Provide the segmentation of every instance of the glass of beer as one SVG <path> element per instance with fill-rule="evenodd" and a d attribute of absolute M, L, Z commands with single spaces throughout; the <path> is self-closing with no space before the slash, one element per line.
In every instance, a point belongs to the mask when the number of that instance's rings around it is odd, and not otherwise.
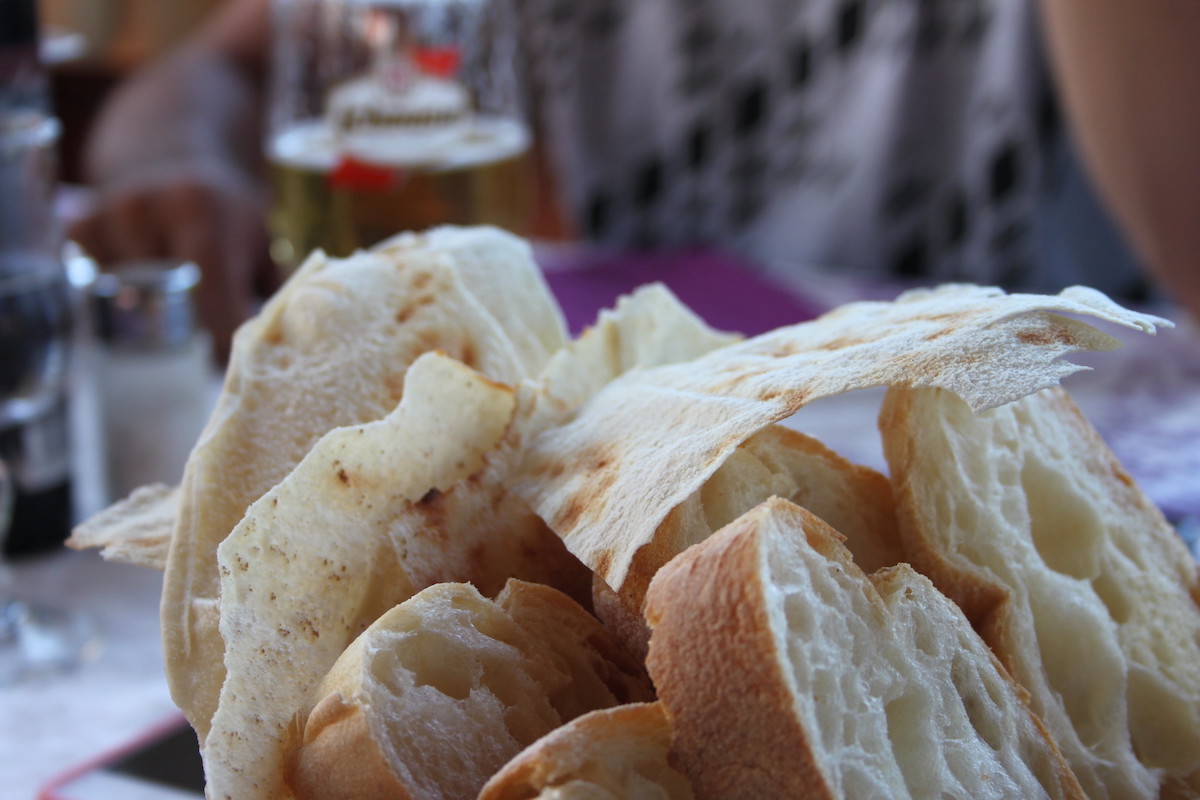
<path fill-rule="evenodd" d="M 275 0 L 272 94 L 266 148 L 274 187 L 272 256 L 285 268 L 295 267 L 315 248 L 340 257 L 406 230 L 419 230 L 442 224 L 493 224 L 522 234 L 532 208 L 531 135 L 523 115 L 517 70 L 515 21 L 506 3 L 486 0 Z"/>

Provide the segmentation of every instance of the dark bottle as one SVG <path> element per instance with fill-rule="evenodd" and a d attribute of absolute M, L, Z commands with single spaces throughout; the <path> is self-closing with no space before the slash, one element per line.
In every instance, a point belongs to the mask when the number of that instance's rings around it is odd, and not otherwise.
<path fill-rule="evenodd" d="M 39 58 L 36 0 L 0 0 L 0 454 L 17 484 L 13 520 L 4 550 L 11 555 L 60 546 L 72 526 L 69 394 L 67 384 L 75 302 L 61 257 L 62 236 L 54 214 L 53 200 L 57 175 L 56 148 L 60 128 L 49 108 L 47 77 Z"/>

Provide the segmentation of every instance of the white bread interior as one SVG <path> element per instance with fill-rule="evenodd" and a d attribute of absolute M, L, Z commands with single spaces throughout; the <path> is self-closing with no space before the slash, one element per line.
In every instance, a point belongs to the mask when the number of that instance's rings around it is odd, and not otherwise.
<path fill-rule="evenodd" d="M 852 463 L 812 437 L 790 428 L 777 425 L 764 429 L 743 443 L 697 491 L 672 510 L 655 534 L 653 542 L 638 551 L 622 589 L 617 594 L 597 577 L 593 581 L 593 603 L 596 613 L 633 653 L 644 659 L 650 633 L 643 619 L 644 595 L 655 572 L 670 559 L 772 496 L 782 497 L 808 509 L 843 534 L 856 562 L 867 572 L 900 562 L 901 558 L 890 481 L 873 469 Z"/>
<path fill-rule="evenodd" d="M 599 623 L 565 595 L 549 587 L 512 581 L 493 603 L 468 584 L 439 584 L 424 590 L 384 615 L 350 646 L 318 688 L 319 701 L 306 723 L 299 749 L 290 757 L 285 781 L 297 798 L 410 798 L 414 800 L 474 799 L 486 780 L 525 747 L 578 714 L 599 708 L 651 699 L 652 692 L 639 665 L 609 660 L 604 654 L 618 652 Z"/>
<path fill-rule="evenodd" d="M 1084 797 L 1064 761 L 1013 683 L 955 605 L 905 564 L 868 577 L 854 564 L 836 532 L 812 514 L 786 501 L 772 498 L 661 569 L 651 585 L 646 608 L 653 629 L 648 667 L 675 728 L 673 752 L 699 798 L 929 798 L 1079 798 Z"/>
<path fill-rule="evenodd" d="M 478 800 L 621 800 L 628 797 L 643 800 L 693 800 L 694 795 L 686 778 L 668 763 L 672 729 L 659 703 L 641 703 L 618 706 L 588 713 L 555 730 L 523 751 L 487 782 Z"/>
<path fill-rule="evenodd" d="M 914 564 L 960 605 L 1015 678 L 1030 692 L 1033 707 L 1059 743 L 1092 800 L 1200 796 L 1200 573 L 1182 541 L 1121 466 L 1063 389 L 1049 390 L 976 416 L 953 394 L 930 389 L 892 390 L 885 401 L 880 422 L 896 489 L 903 539 Z"/>

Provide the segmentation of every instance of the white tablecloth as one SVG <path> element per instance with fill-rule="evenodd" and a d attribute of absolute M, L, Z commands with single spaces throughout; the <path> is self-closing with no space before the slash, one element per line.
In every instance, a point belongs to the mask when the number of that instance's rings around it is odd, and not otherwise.
<path fill-rule="evenodd" d="M 35 683 L 0 689 L 0 796 L 6 800 L 30 800 L 51 778 L 128 740 L 175 712 L 164 679 L 158 620 L 158 604 L 163 575 L 148 569 L 102 562 L 96 553 L 67 552 L 16 563 L 15 590 L 24 598 L 75 608 L 87 614 L 99 632 L 99 648 L 94 660 L 71 674 L 47 678 Z"/>

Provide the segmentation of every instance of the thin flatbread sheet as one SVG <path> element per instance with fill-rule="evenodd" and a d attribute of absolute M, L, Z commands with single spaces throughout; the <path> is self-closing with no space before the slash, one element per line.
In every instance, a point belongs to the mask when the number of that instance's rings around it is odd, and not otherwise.
<path fill-rule="evenodd" d="M 323 437 L 291 474 L 257 501 L 218 550 L 221 573 L 221 632 L 226 642 L 226 678 L 203 750 L 209 797 L 262 798 L 280 797 L 285 749 L 296 742 L 295 722 L 311 711 L 312 691 L 349 643 L 387 610 L 435 582 L 471 580 L 482 592 L 497 592 L 512 573 L 555 583 L 554 569 L 568 557 L 559 540 L 516 498 L 506 499 L 485 476 L 495 469 L 491 455 L 510 423 L 515 401 L 513 389 L 490 381 L 450 358 L 432 353 L 419 358 L 409 371 L 400 407 L 381 421 L 337 429 Z"/>
<path fill-rule="evenodd" d="M 822 317 L 724 347 L 687 362 L 630 371 L 605 384 L 568 423 L 542 429 L 533 440 L 516 489 L 567 544 L 568 548 L 614 589 L 621 589 L 637 550 L 649 544 L 668 513 L 699 488 L 742 442 L 761 429 L 788 417 L 815 399 L 881 385 L 937 386 L 957 393 L 976 411 L 1000 405 L 1058 383 L 1063 376 L 1084 368 L 1059 359 L 1070 351 L 1115 349 L 1119 340 L 1067 314 L 1088 316 L 1148 333 L 1169 321 L 1124 309 L 1094 290 L 1074 286 L 1055 296 L 1008 294 L 998 289 L 963 285 L 907 293 L 893 302 L 865 302 L 846 305 Z"/>
<path fill-rule="evenodd" d="M 346 259 L 329 259 L 319 252 L 312 256 L 260 313 L 237 332 L 222 395 L 186 466 L 181 488 L 181 507 L 168 555 L 161 612 L 166 670 L 173 698 L 202 738 L 206 735 L 224 676 L 224 643 L 219 633 L 217 548 L 255 500 L 286 476 L 322 435 L 333 428 L 379 419 L 397 406 L 408 366 L 421 354 L 436 349 L 462 361 L 495 380 L 512 383 L 540 371 L 566 338 L 561 315 L 524 241 L 491 228 L 442 228 L 420 235 L 405 235 Z"/>
<path fill-rule="evenodd" d="M 179 489 L 159 483 L 136 488 L 130 495 L 76 526 L 65 544 L 74 549 L 99 548 L 102 557 L 106 560 L 163 570 L 166 564 L 170 542 L 178 514 L 179 504 Z"/>

